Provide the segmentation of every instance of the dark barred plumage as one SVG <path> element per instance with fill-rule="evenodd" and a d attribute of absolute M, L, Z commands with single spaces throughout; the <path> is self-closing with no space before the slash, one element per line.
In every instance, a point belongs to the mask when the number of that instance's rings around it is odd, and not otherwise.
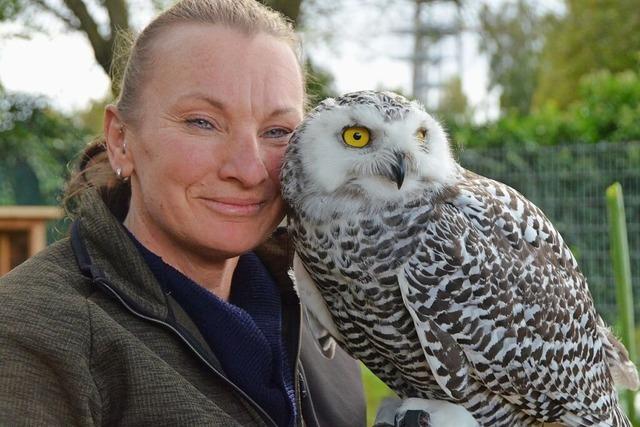
<path fill-rule="evenodd" d="M 452 161 L 449 175 L 439 176 L 424 172 L 427 156 L 442 156 L 435 164 L 444 167 L 449 158 L 437 151 L 444 134 L 425 118 L 431 138 L 425 146 L 404 152 L 413 182 L 396 198 L 393 187 L 381 181 L 380 195 L 370 183 L 379 178 L 361 177 L 355 171 L 332 171 L 333 163 L 304 157 L 309 145 L 335 137 L 335 130 L 320 121 L 322 114 L 335 109 L 344 112 L 346 123 L 377 129 L 408 118 L 419 107 L 395 95 L 363 92 L 326 102 L 308 116 L 292 137 L 282 174 L 284 197 L 289 206 L 290 231 L 299 257 L 327 306 L 341 346 L 361 361 L 402 397 L 417 397 L 452 401 L 466 408 L 482 426 L 525 426 L 558 421 L 568 426 L 630 426 L 619 405 L 612 374 L 622 372 L 628 385 L 637 386 L 637 374 L 623 350 L 595 311 L 587 283 L 566 243 L 540 210 L 511 187 L 464 170 Z M 356 161 L 395 143 L 384 131 L 379 131 L 378 143 L 367 151 L 345 151 Z M 337 184 L 317 183 L 335 173 L 345 178 Z M 364 113 L 352 113 L 349 107 L 373 106 Z M 345 150 L 337 139 L 334 150 Z"/>

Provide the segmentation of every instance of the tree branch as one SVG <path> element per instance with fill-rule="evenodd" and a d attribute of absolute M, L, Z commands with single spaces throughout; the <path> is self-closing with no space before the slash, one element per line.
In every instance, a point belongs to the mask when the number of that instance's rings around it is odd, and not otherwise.
<path fill-rule="evenodd" d="M 79 23 L 47 3 L 43 0 L 32 0 L 34 4 L 43 10 L 53 15 L 57 18 L 64 22 L 69 28 L 76 30 L 80 30 L 80 26 Z"/>
<path fill-rule="evenodd" d="M 108 13 L 110 21 L 110 33 L 111 43 L 113 43 L 119 30 L 129 30 L 130 28 L 128 11 L 126 2 L 123 0 L 103 0 L 103 3 Z"/>
<path fill-rule="evenodd" d="M 108 75 L 110 69 L 112 54 L 110 40 L 103 37 L 99 32 L 96 22 L 89 12 L 85 4 L 82 0 L 62 0 L 79 21 L 79 30 L 83 31 L 87 36 L 94 51 L 94 55 L 97 61 Z"/>

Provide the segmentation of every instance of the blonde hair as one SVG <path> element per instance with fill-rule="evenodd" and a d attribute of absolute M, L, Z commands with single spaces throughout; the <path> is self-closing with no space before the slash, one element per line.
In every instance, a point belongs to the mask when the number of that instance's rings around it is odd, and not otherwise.
<path fill-rule="evenodd" d="M 180 0 L 149 23 L 130 45 L 125 55 L 119 55 L 117 51 L 114 56 L 114 68 L 111 74 L 116 88 L 121 81 L 116 105 L 124 123 L 136 123 L 139 97 L 151 64 L 154 58 L 154 42 L 169 29 L 177 24 L 196 23 L 215 25 L 222 25 L 249 35 L 266 34 L 287 43 L 298 58 L 303 77 L 300 44 L 292 25 L 284 16 L 254 0 Z M 76 207 L 75 200 L 89 188 L 97 188 L 102 198 L 115 216 L 121 220 L 126 216 L 131 192 L 130 183 L 118 179 L 109 164 L 104 137 L 100 137 L 89 144 L 82 153 L 78 163 L 78 170 L 69 182 L 63 203 L 69 215 L 73 215 Z M 123 69 L 118 66 L 126 56 L 126 65 Z M 124 40 L 120 34 L 120 42 Z"/>

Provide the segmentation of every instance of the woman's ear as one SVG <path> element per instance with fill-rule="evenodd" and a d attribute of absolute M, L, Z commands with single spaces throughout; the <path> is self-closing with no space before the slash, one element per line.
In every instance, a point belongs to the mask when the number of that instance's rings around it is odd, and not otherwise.
<path fill-rule="evenodd" d="M 108 105 L 105 110 L 104 117 L 104 133 L 109 161 L 114 172 L 121 179 L 128 179 L 134 171 L 133 157 L 127 144 L 127 130 L 118 110 L 115 105 Z"/>

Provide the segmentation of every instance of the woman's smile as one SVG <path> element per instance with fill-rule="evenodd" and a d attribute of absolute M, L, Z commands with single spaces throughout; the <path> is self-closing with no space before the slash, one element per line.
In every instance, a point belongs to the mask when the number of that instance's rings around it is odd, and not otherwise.
<path fill-rule="evenodd" d="M 265 204 L 265 201 L 257 198 L 242 198 L 216 197 L 211 198 L 201 198 L 207 207 L 215 212 L 223 215 L 239 217 L 244 216 L 250 216 L 257 215 Z"/>

